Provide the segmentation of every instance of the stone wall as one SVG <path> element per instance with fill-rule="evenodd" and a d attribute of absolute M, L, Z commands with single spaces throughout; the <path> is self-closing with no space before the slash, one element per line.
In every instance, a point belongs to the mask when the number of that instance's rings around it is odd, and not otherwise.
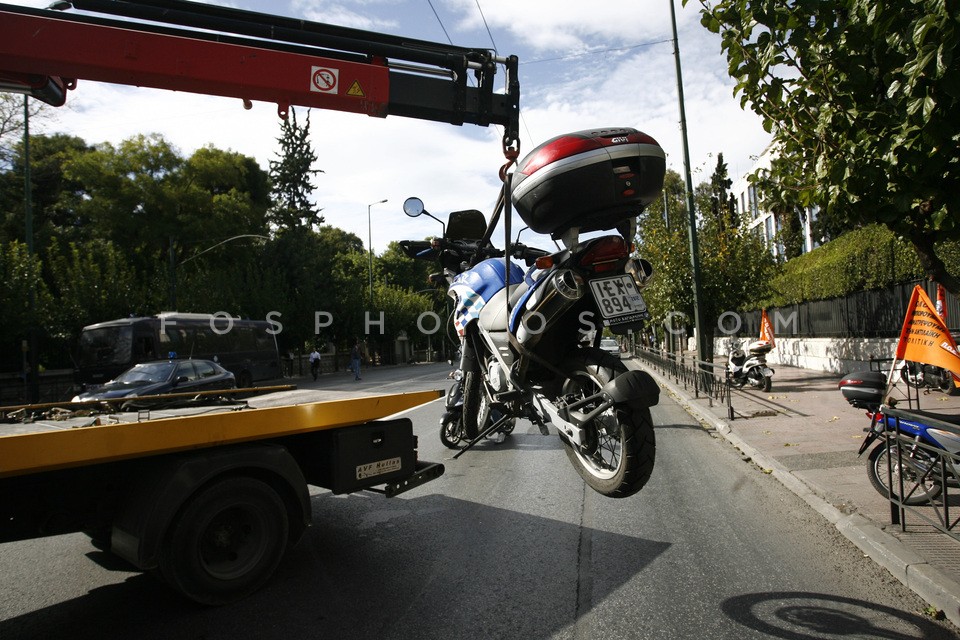
<path fill-rule="evenodd" d="M 856 370 L 869 368 L 869 361 L 871 357 L 879 359 L 892 358 L 896 347 L 897 339 L 837 338 L 776 338 L 775 347 L 767 356 L 767 361 L 772 365 L 778 364 L 842 374 Z M 730 340 L 725 337 L 714 340 L 715 355 L 726 358 L 729 352 Z"/>

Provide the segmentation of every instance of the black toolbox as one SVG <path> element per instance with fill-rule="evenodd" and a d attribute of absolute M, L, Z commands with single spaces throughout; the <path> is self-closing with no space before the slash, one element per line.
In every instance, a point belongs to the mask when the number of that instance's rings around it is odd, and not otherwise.
<path fill-rule="evenodd" d="M 569 228 L 578 227 L 582 231 L 613 229 L 624 219 L 637 216 L 661 193 L 665 171 L 665 153 L 655 139 L 633 128 L 604 128 L 570 133 L 555 137 L 539 145 L 518 164 L 513 182 L 512 201 L 521 219 L 535 232 L 557 237 Z"/>
<path fill-rule="evenodd" d="M 326 450 L 327 465 L 321 481 L 316 484 L 332 490 L 336 494 L 349 493 L 411 476 L 416 471 L 417 455 L 416 451 L 417 443 L 410 418 L 399 418 L 392 420 L 375 421 L 361 425 L 330 430 L 324 434 L 328 439 Z"/>
<path fill-rule="evenodd" d="M 852 406 L 876 411 L 882 403 L 887 381 L 886 374 L 876 371 L 859 371 L 850 373 L 840 380 L 838 387 L 844 397 Z"/>

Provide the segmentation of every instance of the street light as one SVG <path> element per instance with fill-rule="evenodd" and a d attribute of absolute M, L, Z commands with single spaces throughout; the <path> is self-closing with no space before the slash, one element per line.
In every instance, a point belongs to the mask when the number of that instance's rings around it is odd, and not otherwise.
<path fill-rule="evenodd" d="M 267 240 L 271 239 L 267 236 L 256 234 L 241 234 L 226 239 L 196 253 L 179 263 L 176 264 L 174 248 L 174 237 L 170 235 L 169 251 L 170 291 L 170 298 L 171 310 L 176 310 L 176 267 L 181 266 L 207 252 L 224 244 L 238 239 L 249 238 L 257 238 Z"/>
<path fill-rule="evenodd" d="M 372 240 L 371 209 L 373 205 L 387 203 L 387 198 L 374 203 L 368 204 L 368 243 L 369 265 L 369 276 L 370 298 L 370 307 L 373 308 L 373 280 L 372 269 L 373 265 Z"/>

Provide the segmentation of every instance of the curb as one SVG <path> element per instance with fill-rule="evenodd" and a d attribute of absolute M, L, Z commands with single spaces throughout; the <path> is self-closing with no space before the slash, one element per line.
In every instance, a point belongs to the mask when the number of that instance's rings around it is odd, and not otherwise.
<path fill-rule="evenodd" d="M 644 366 L 645 371 L 651 374 L 661 387 L 669 393 L 687 413 L 707 428 L 714 430 L 765 472 L 769 473 L 837 528 L 841 534 L 925 601 L 942 612 L 946 618 L 955 625 L 960 626 L 960 583 L 925 561 L 910 547 L 884 531 L 874 522 L 856 513 L 846 514 L 817 494 L 816 490 L 775 461 L 768 458 L 734 433 L 729 422 L 692 403 L 686 393 L 655 371 Z"/>

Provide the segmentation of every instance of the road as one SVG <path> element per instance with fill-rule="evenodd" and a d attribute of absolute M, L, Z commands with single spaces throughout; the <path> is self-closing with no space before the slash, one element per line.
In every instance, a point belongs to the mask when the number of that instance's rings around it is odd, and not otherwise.
<path fill-rule="evenodd" d="M 740 458 L 736 450 L 695 424 L 667 395 L 654 411 L 658 443 L 657 466 L 650 484 L 637 496 L 614 502 L 585 489 L 554 437 L 545 437 L 525 421 L 504 444 L 484 443 L 454 462 L 436 434 L 441 401 L 410 412 L 420 439 L 420 458 L 445 462 L 444 477 L 392 500 L 367 493 L 338 497 L 319 489 L 313 494 L 314 524 L 300 543 L 290 550 L 268 587 L 238 604 L 210 610 L 183 602 L 150 576 L 132 572 L 120 561 L 95 549 L 82 534 L 0 545 L 0 638 L 274 639 L 427 638 L 601 638 L 608 640 L 650 638 L 956 638 L 957 629 L 922 614 L 924 603 L 862 554 L 776 480 Z M 367 371 L 363 382 L 330 375 L 315 385 L 327 394 L 401 391 L 445 387 L 448 366 L 425 366 Z"/>

